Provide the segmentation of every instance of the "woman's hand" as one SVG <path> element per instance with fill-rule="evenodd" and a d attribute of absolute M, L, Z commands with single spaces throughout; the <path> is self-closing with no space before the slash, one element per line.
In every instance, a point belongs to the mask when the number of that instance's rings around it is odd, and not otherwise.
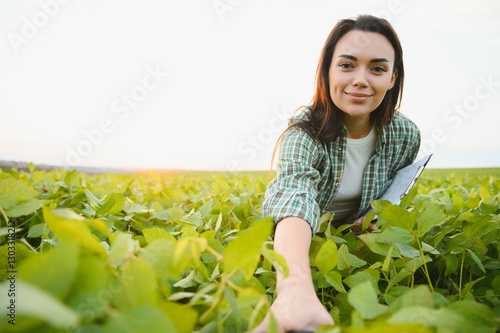
<path fill-rule="evenodd" d="M 319 326 L 326 325 L 333 325 L 334 321 L 320 301 L 317 296 L 310 280 L 304 280 L 296 276 L 290 276 L 280 284 L 277 297 L 272 305 L 270 310 L 277 324 L 278 332 L 305 331 L 315 331 Z M 256 333 L 262 333 L 267 332 L 270 318 L 270 314 L 268 314 L 262 323 L 251 332 Z"/>
<path fill-rule="evenodd" d="M 363 216 L 354 221 L 351 227 L 352 231 L 357 235 L 364 233 L 371 232 L 372 232 L 378 229 L 376 224 L 376 220 L 371 221 L 368 227 L 365 231 L 362 230 L 363 224 L 364 221 L 366 216 Z"/>

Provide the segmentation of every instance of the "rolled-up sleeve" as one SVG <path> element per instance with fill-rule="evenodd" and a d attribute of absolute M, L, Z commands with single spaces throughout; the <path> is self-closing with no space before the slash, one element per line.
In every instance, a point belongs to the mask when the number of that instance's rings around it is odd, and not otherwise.
<path fill-rule="evenodd" d="M 277 175 L 270 183 L 267 188 L 262 206 L 262 211 L 263 215 L 273 218 L 276 223 L 287 217 L 300 217 L 310 224 L 313 232 L 316 232 L 320 216 L 320 209 L 317 201 L 318 189 L 318 183 L 321 178 L 319 171 L 314 166 L 318 162 L 319 155 L 319 151 L 318 143 L 302 130 L 297 128 L 291 128 L 283 136 L 278 149 L 277 160 Z"/>

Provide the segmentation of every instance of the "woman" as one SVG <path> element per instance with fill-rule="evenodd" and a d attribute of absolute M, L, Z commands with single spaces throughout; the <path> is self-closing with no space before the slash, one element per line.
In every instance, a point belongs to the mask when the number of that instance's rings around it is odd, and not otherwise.
<path fill-rule="evenodd" d="M 289 275 L 286 279 L 277 274 L 277 297 L 271 308 L 280 332 L 307 330 L 312 331 L 323 324 L 333 324 L 333 320 L 316 296 L 312 280 L 308 254 L 312 236 L 317 231 L 320 215 L 327 211 L 335 212 L 333 223 L 337 225 L 351 223 L 359 229 L 364 218 L 361 213 L 385 188 L 397 170 L 412 163 L 417 155 L 420 144 L 420 131 L 414 123 L 398 112 L 403 89 L 404 71 L 401 45 L 393 28 L 386 20 L 363 14 L 355 19 L 343 19 L 336 24 L 326 41 L 321 53 L 316 75 L 316 89 L 310 106 L 299 109 L 299 113 L 290 119 L 290 125 L 278 141 L 277 175 L 268 186 L 262 208 L 264 215 L 271 216 L 277 223 L 274 238 L 275 251 L 283 255 L 289 265 Z M 267 331 L 269 316 L 253 331 L 258 333 Z M 369 231 L 376 229 L 375 223 L 370 223 Z"/>

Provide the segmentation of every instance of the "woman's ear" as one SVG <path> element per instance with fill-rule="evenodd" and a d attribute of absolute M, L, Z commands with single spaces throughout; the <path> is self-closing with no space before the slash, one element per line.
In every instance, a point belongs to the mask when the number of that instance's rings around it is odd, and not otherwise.
<path fill-rule="evenodd" d="M 398 76 L 398 74 L 397 70 L 394 70 L 392 74 L 392 75 L 389 87 L 387 90 L 387 91 L 391 90 L 394 86 L 395 83 Z"/>

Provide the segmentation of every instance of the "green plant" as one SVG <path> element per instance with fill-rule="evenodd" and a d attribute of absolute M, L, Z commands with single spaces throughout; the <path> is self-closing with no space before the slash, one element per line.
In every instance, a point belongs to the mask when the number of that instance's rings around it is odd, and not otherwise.
<path fill-rule="evenodd" d="M 275 270 L 288 270 L 282 257 L 273 251 L 272 222 L 260 215 L 260 207 L 268 180 L 267 172 L 220 173 L 215 172 L 162 174 L 110 174 L 92 175 L 64 170 L 40 171 L 33 168 L 28 172 L 0 171 L 0 256 L 1 332 L 246 332 L 266 315 L 275 293 Z M 357 237 L 345 228 L 332 228 L 330 213 L 323 216 L 319 231 L 313 238 L 310 254 L 313 277 L 318 295 L 335 320 L 337 326 L 320 328 L 320 332 L 497 332 L 500 320 L 500 181 L 498 177 L 469 174 L 441 176 L 426 173 L 411 193 L 397 206 L 379 200 L 373 203 L 380 231 Z M 15 326 L 8 322 L 10 300 L 15 302 Z M 7 297 L 12 286 L 8 278 L 15 278 L 14 297 Z M 8 250 L 14 244 L 15 256 Z"/>

